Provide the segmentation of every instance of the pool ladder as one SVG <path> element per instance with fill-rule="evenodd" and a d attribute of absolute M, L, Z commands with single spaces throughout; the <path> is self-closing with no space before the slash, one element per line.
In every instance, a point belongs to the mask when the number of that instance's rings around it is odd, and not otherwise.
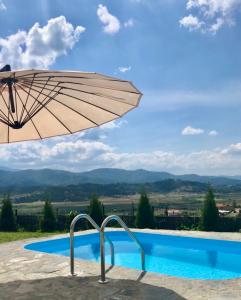
<path fill-rule="evenodd" d="M 94 228 L 100 232 L 100 228 L 92 218 L 87 214 L 80 214 L 76 216 L 71 223 L 70 228 L 70 271 L 72 276 L 74 276 L 75 275 L 74 270 L 74 231 L 75 225 L 80 219 L 84 219 L 88 220 L 91 223 Z M 106 238 L 110 245 L 111 255 L 111 264 L 113 267 L 114 263 L 114 249 L 112 241 L 107 237 L 108 238 Z"/>
<path fill-rule="evenodd" d="M 70 267 L 71 275 L 73 276 L 75 275 L 74 270 L 74 228 L 77 221 L 81 219 L 87 219 L 92 225 L 95 228 L 99 231 L 100 235 L 100 247 L 101 269 L 101 277 L 99 281 L 98 282 L 103 284 L 108 282 L 108 281 L 105 276 L 105 249 L 104 245 L 105 239 L 109 242 L 111 251 L 111 264 L 113 267 L 114 263 L 114 249 L 112 241 L 110 240 L 108 236 L 105 236 L 105 228 L 108 223 L 112 220 L 113 220 L 117 221 L 122 228 L 126 231 L 132 240 L 136 242 L 140 249 L 141 253 L 141 257 L 142 271 L 145 271 L 145 255 L 143 246 L 141 244 L 135 236 L 123 221 L 121 218 L 115 215 L 107 216 L 109 217 L 105 218 L 101 225 L 101 227 L 99 227 L 93 219 L 87 214 L 78 214 L 73 220 L 70 226 Z"/>

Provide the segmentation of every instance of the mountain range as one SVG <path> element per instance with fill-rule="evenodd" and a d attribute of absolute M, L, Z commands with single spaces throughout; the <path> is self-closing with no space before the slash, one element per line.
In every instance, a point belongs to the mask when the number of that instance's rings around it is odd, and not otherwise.
<path fill-rule="evenodd" d="M 142 169 L 134 170 L 129 170 L 109 168 L 104 168 L 83 172 L 76 173 L 62 170 L 44 169 L 32 170 L 34 169 L 20 170 L 13 170 L 0 167 L 0 188 L 14 187 L 55 186 L 63 186 L 83 184 L 87 183 L 98 184 L 115 184 L 119 183 L 136 184 L 153 183 L 170 179 L 174 180 L 204 183 L 208 183 L 217 186 L 232 186 L 241 185 L 241 177 L 207 176 L 202 176 L 194 174 L 176 175 L 170 173 L 164 172 L 147 171 Z"/>

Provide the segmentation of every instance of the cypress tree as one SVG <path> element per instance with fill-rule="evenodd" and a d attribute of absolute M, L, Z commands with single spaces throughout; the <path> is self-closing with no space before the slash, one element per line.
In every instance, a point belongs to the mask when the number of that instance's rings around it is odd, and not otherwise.
<path fill-rule="evenodd" d="M 149 202 L 149 199 L 146 193 L 144 192 L 142 192 L 140 196 L 140 198 L 137 210 L 136 219 L 136 227 L 139 228 L 154 228 L 155 226 L 154 215 L 153 210 Z"/>
<path fill-rule="evenodd" d="M 168 216 L 168 207 L 166 206 L 164 210 L 164 214 L 167 218 Z"/>
<path fill-rule="evenodd" d="M 4 231 L 16 231 L 17 229 L 17 227 L 15 217 L 13 212 L 12 203 L 10 199 L 9 195 L 7 195 L 2 202 L 1 217 L 1 230 Z"/>
<path fill-rule="evenodd" d="M 134 219 L 135 215 L 135 207 L 133 202 L 131 202 L 131 215 Z"/>
<path fill-rule="evenodd" d="M 43 212 L 43 217 L 41 221 L 41 231 L 47 232 L 54 231 L 56 228 L 56 219 L 51 202 L 48 200 L 46 200 L 44 205 Z"/>
<path fill-rule="evenodd" d="M 96 195 L 93 195 L 90 201 L 89 212 L 89 214 L 96 223 L 100 226 L 102 222 L 104 217 L 103 212 L 103 208 L 101 203 Z"/>
<path fill-rule="evenodd" d="M 210 186 L 206 195 L 201 213 L 201 221 L 200 226 L 202 230 L 207 231 L 214 231 L 217 229 L 219 217 L 219 213 L 217 207 L 216 208 L 215 196 Z"/>

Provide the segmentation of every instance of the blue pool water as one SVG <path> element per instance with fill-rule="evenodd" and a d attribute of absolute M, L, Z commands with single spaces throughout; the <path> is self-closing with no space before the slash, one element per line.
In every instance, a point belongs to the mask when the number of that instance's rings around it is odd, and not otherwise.
<path fill-rule="evenodd" d="M 215 280 L 236 278 L 241 277 L 241 242 L 185 237 L 176 236 L 135 232 L 136 236 L 143 246 L 145 251 L 146 263 L 146 271 L 150 271 L 173 276 L 197 279 L 204 279 Z M 136 244 L 130 239 L 126 232 L 118 231 L 113 231 L 106 233 L 113 242 L 115 251 L 115 265 L 124 266 L 141 270 L 141 264 L 140 251 Z M 75 237 L 75 258 L 95 261 L 99 261 L 99 233 L 94 233 Z M 60 255 L 69 256 L 69 238 L 63 238 L 29 244 L 25 246 L 26 249 Z M 106 262 L 110 264 L 110 251 L 108 243 L 105 244 L 106 254 Z"/>

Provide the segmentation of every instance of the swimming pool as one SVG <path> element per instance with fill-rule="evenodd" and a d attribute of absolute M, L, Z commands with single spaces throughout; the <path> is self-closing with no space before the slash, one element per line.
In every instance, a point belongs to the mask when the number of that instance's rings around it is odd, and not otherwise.
<path fill-rule="evenodd" d="M 236 278 L 241 277 L 241 242 L 237 242 L 220 240 L 186 237 L 158 234 L 135 232 L 135 235 L 145 249 L 146 271 L 155 272 L 172 276 L 196 279 L 203 279 L 216 280 Z M 105 233 L 113 241 L 115 252 L 115 265 L 138 269 L 141 270 L 141 261 L 139 249 L 135 243 L 130 239 L 126 232 L 122 231 L 110 231 Z M 99 233 L 93 233 L 80 235 L 75 237 L 75 258 L 94 261 L 99 261 Z M 25 246 L 26 249 L 60 255 L 69 256 L 69 238 L 63 238 L 59 239 L 32 243 Z M 105 243 L 106 255 L 106 263 L 111 262 L 109 243 Z"/>

